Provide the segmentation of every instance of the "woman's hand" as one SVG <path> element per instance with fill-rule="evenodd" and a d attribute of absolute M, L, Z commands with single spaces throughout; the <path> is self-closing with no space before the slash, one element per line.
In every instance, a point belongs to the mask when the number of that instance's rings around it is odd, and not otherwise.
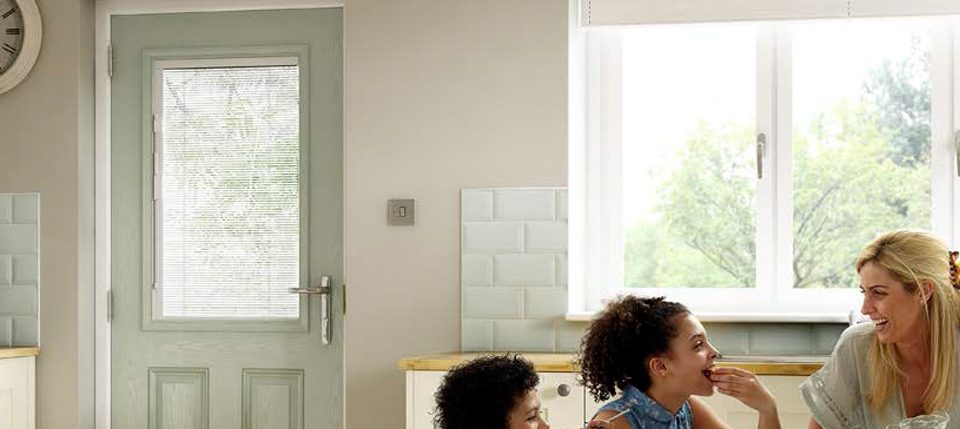
<path fill-rule="evenodd" d="M 773 396 L 753 373 L 737 368 L 716 368 L 710 378 L 714 385 L 720 393 L 736 398 L 747 406 L 761 413 L 776 413 L 776 403 Z"/>

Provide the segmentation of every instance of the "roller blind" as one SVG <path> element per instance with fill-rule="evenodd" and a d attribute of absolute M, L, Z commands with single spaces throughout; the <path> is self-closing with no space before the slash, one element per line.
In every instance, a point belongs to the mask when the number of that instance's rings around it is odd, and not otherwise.
<path fill-rule="evenodd" d="M 298 286 L 300 266 L 300 196 L 299 79 L 297 66 L 258 66 L 168 69 L 162 71 L 161 131 L 158 146 L 158 217 L 157 270 L 163 317 L 210 318 L 299 318 L 299 297 L 287 291 Z"/>
<path fill-rule="evenodd" d="M 673 0 L 581 0 L 581 23 L 586 26 L 709 22 L 815 19 L 830 18 L 960 14 L 960 0 Z"/>

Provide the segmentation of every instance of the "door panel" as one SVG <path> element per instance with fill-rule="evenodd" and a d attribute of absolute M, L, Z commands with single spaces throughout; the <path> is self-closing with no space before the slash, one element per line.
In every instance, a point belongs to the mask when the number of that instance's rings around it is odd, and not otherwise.
<path fill-rule="evenodd" d="M 150 429 L 171 428 L 207 428 L 209 419 L 208 388 L 208 370 L 204 368 L 149 368 L 149 410 L 150 420 L 149 425 Z"/>
<path fill-rule="evenodd" d="M 303 371 L 293 370 L 245 369 L 243 376 L 243 429 L 294 429 L 303 427 L 302 412 L 304 407 L 303 386 Z"/>
<path fill-rule="evenodd" d="M 300 154 L 300 222 L 303 232 L 299 249 L 299 288 L 320 286 L 322 275 L 333 276 L 331 303 L 342 303 L 342 149 L 342 11 L 338 8 L 323 9 L 113 16 L 111 24 L 114 63 L 112 83 L 112 276 L 113 280 L 112 367 L 113 428 L 339 428 L 342 424 L 342 306 L 332 304 L 330 344 L 320 341 L 320 296 L 300 295 L 301 317 L 282 321 L 261 319 L 157 321 L 155 311 L 154 204 L 153 103 L 159 90 L 151 86 L 153 62 L 165 59 L 264 56 L 273 46 L 301 47 L 299 138 L 303 139 Z"/>

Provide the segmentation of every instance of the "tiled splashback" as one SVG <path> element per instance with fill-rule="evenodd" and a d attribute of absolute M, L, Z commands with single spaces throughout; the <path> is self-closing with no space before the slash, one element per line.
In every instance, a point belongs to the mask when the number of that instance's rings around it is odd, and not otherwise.
<path fill-rule="evenodd" d="M 583 327 L 563 320 L 566 309 L 566 250 L 567 244 L 566 189 L 540 189 L 466 189 L 462 191 L 462 249 L 461 272 L 462 298 L 462 350 L 467 351 L 533 351 L 550 352 L 576 348 Z"/>
<path fill-rule="evenodd" d="M 39 194 L 0 194 L 0 346 L 34 346 L 38 344 L 38 313 L 39 257 L 38 244 Z"/>
<path fill-rule="evenodd" d="M 461 347 L 464 351 L 573 352 L 577 350 L 586 324 L 563 320 L 566 310 L 567 190 L 562 188 L 499 188 L 495 189 L 463 189 L 461 197 L 461 275 L 462 307 Z M 774 323 L 705 323 L 711 342 L 727 355 L 829 355 L 845 324 Z"/>

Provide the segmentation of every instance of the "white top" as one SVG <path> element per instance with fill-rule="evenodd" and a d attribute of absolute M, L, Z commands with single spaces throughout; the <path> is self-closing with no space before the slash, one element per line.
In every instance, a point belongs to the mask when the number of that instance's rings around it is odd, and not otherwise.
<path fill-rule="evenodd" d="M 872 391 L 872 382 L 869 372 L 869 352 L 874 336 L 874 325 L 870 323 L 861 323 L 847 328 L 842 334 L 830 358 L 820 370 L 806 379 L 800 386 L 802 396 L 814 419 L 825 429 L 881 429 L 905 419 L 905 414 L 900 389 L 888 400 L 883 413 L 874 413 L 870 407 L 866 394 Z M 946 429 L 960 429 L 960 395 L 955 395 L 953 404 L 947 412 L 952 416 Z"/>

